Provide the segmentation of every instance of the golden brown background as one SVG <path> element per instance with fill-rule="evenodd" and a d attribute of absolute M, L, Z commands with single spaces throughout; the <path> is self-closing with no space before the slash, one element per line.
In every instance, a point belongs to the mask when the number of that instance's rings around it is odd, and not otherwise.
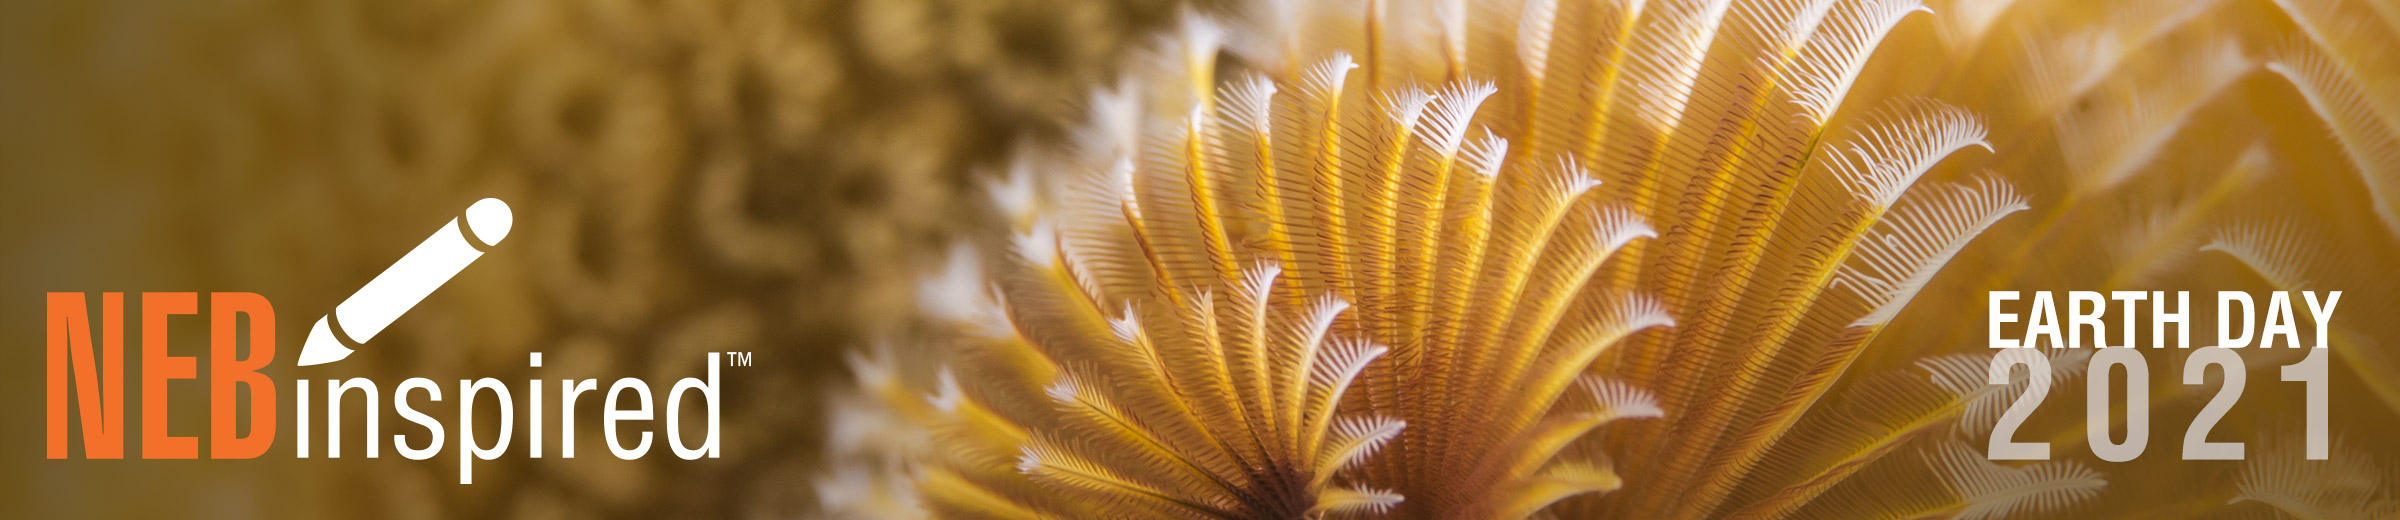
<path fill-rule="evenodd" d="M 911 282 L 985 210 L 971 171 L 992 164 L 1014 141 L 1051 135 L 1124 43 L 1173 13 L 1166 0 L 248 1 L 220 2 L 0 0 L 0 328 L 7 338 L 1 378 L 0 517 L 790 517 L 815 511 L 810 482 L 821 446 L 818 392 L 843 380 L 836 351 L 911 319 Z M 475 199 L 499 196 L 516 210 L 515 233 L 346 362 L 316 367 L 271 366 L 284 416 L 273 451 L 249 461 L 54 461 L 42 459 L 42 292 L 240 291 L 264 294 L 276 305 L 279 359 L 295 356 L 310 322 Z M 348 422 L 345 459 L 293 459 L 292 378 L 314 379 L 320 409 L 324 378 L 370 377 L 383 387 L 383 436 L 415 431 L 387 402 L 402 378 L 435 379 L 453 400 L 429 409 L 454 430 L 455 379 L 499 376 L 525 401 L 524 379 L 644 377 L 658 391 L 699 371 L 706 351 L 756 351 L 757 366 L 726 371 L 724 459 L 681 461 L 659 445 L 644 460 L 618 461 L 599 446 L 596 411 L 586 404 L 578 459 L 557 459 L 554 418 L 549 459 L 525 458 L 525 416 L 508 456 L 476 465 L 476 485 L 458 486 L 454 449 L 426 461 L 358 458 L 358 420 Z M 206 382 L 176 381 L 173 434 L 204 435 Z M 205 357 L 206 318 L 177 318 L 169 351 Z M 139 456 L 139 363 L 128 363 L 128 455 Z M 127 296 L 127 354 L 139 357 L 138 296 Z M 524 368 L 530 351 L 545 352 L 548 369 Z"/>

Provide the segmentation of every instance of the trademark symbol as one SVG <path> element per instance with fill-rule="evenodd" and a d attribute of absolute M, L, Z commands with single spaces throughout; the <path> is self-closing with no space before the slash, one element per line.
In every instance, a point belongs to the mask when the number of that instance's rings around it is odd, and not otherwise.
<path fill-rule="evenodd" d="M 752 352 L 728 352 L 726 362 L 728 366 L 739 367 L 747 367 L 752 365 Z"/>

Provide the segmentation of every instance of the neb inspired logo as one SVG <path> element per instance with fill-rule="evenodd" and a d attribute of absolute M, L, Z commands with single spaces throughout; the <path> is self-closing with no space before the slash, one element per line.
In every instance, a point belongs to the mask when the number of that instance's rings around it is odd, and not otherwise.
<path fill-rule="evenodd" d="M 54 292 L 46 298 L 47 457 L 70 459 L 70 422 L 80 422 L 84 459 L 125 458 L 125 293 L 98 293 L 97 328 L 90 293 Z M 499 199 L 482 199 L 441 228 L 314 323 L 295 361 L 297 367 L 342 361 L 506 237 L 514 223 L 509 207 Z M 260 370 L 277 360 L 276 319 L 268 299 L 252 292 L 208 293 L 209 358 L 207 380 L 209 459 L 251 459 L 269 452 L 278 434 L 278 384 Z M 748 365 L 748 353 L 707 353 L 705 379 L 682 378 L 669 389 L 655 414 L 650 384 L 638 378 L 621 378 L 606 389 L 601 424 L 610 454 L 623 459 L 642 458 L 651 448 L 653 431 L 640 431 L 625 443 L 619 433 L 664 414 L 667 444 L 682 459 L 719 458 L 720 367 L 726 362 Z M 388 439 L 402 457 L 420 461 L 438 454 L 453 431 L 461 484 L 472 483 L 472 462 L 497 458 L 509 451 L 516 423 L 516 392 L 495 377 L 457 381 L 455 429 L 416 408 L 446 399 L 441 385 L 421 377 L 404 380 L 390 394 L 390 405 L 400 417 L 422 428 L 422 434 L 398 433 Z M 140 459 L 199 459 L 199 437 L 170 435 L 167 418 L 187 396 L 170 395 L 168 381 L 198 379 L 197 356 L 168 355 L 168 317 L 198 314 L 201 295 L 191 292 L 139 293 Z M 382 385 L 362 377 L 324 381 L 324 458 L 341 458 L 344 403 L 363 402 L 365 458 L 380 456 Z M 599 388 L 597 379 L 558 379 L 559 457 L 576 457 L 576 401 Z M 525 386 L 529 457 L 544 457 L 545 404 L 542 380 L 529 380 Z M 296 405 L 295 457 L 312 458 L 311 381 L 297 378 L 290 382 Z M 687 393 L 695 394 L 706 413 L 705 437 L 692 447 L 683 440 L 679 407 Z M 497 413 L 497 435 L 478 439 L 475 411 L 487 401 Z M 529 356 L 529 367 L 542 367 L 541 352 Z M 238 401 L 246 391 L 247 414 Z"/>

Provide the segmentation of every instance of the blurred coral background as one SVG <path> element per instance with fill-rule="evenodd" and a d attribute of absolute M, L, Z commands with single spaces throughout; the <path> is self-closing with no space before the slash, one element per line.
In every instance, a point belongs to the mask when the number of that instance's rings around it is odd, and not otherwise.
<path fill-rule="evenodd" d="M 912 313 L 911 283 L 987 208 L 968 177 L 1024 135 L 1054 134 L 1090 84 L 1106 77 L 1119 44 L 1168 19 L 1173 7 L 1160 0 L 795 0 L 524 2 L 200 2 L 9 0 L 0 8 L 0 295 L 5 337 L 6 469 L 0 471 L 0 517 L 788 517 L 815 510 L 809 480 L 821 448 L 819 392 L 844 380 L 837 351 L 904 325 Z M 270 368 L 287 418 L 269 455 L 246 461 L 42 461 L 40 292 L 240 291 L 262 293 L 276 305 L 280 359 L 296 355 L 307 324 L 468 204 L 496 196 L 516 207 L 518 232 L 344 364 Z M 581 420 L 585 451 L 574 459 L 523 457 L 524 419 L 510 455 L 477 465 L 477 484 L 457 486 L 455 452 L 426 461 L 357 458 L 356 432 L 345 460 L 292 459 L 291 378 L 367 377 L 381 383 L 387 401 L 400 379 L 525 378 L 644 377 L 658 388 L 700 371 L 704 351 L 756 351 L 757 366 L 726 372 L 725 459 L 682 461 L 658 447 L 645 459 L 622 462 L 597 449 L 597 421 Z M 205 433 L 204 381 L 179 381 L 174 434 Z M 176 320 L 172 352 L 204 356 L 205 320 Z M 384 404 L 384 435 L 416 430 Z M 546 352 L 548 369 L 525 368 L 531 351 Z"/>

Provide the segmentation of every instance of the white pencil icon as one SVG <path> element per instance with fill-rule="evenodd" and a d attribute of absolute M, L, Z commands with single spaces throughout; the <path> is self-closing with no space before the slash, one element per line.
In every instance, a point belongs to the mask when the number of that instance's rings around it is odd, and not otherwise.
<path fill-rule="evenodd" d="M 473 203 L 464 213 L 464 228 L 456 217 L 337 306 L 334 311 L 316 322 L 309 334 L 297 361 L 297 366 L 310 366 L 338 361 L 353 353 L 351 347 L 365 343 L 483 254 L 484 250 L 497 245 L 509 233 L 514 218 L 507 204 L 496 198 L 486 198 Z"/>

